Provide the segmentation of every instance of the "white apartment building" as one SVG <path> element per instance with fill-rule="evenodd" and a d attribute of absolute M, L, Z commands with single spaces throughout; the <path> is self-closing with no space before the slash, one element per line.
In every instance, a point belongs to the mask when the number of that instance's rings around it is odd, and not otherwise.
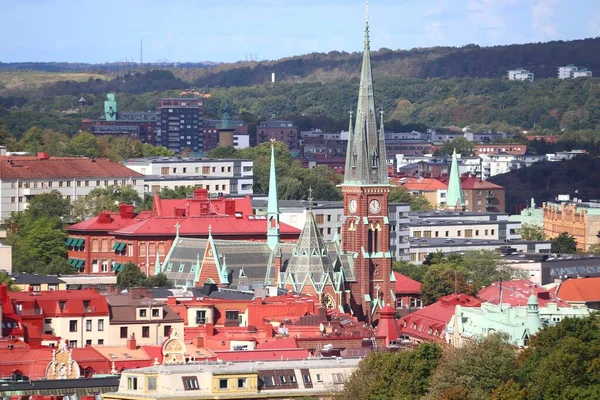
<path fill-rule="evenodd" d="M 0 161 L 0 218 L 7 219 L 14 212 L 24 211 L 33 197 L 56 190 L 69 200 L 73 200 L 86 196 L 93 190 L 100 187 L 130 185 L 141 196 L 144 191 L 144 176 L 118 163 L 105 159 L 95 159 L 79 157 L 51 157 L 46 153 L 40 153 L 36 156 L 5 156 Z"/>
<path fill-rule="evenodd" d="M 515 155 L 504 153 L 502 154 L 480 154 L 479 156 L 482 161 L 482 173 L 483 179 L 487 179 L 492 176 L 509 172 L 513 170 L 519 169 L 524 167 L 528 167 L 538 162 L 542 162 L 546 160 L 546 155 Z"/>
<path fill-rule="evenodd" d="M 592 77 L 592 71 L 585 68 L 580 68 L 572 64 L 566 66 L 562 66 L 558 68 L 558 79 L 568 79 L 582 77 Z"/>
<path fill-rule="evenodd" d="M 242 149 L 250 147 L 249 136 L 249 135 L 238 134 L 234 134 L 233 137 L 233 147 L 236 149 Z"/>
<path fill-rule="evenodd" d="M 410 238 L 435 238 L 452 239 L 469 238 L 489 240 L 511 241 L 520 240 L 521 222 L 510 220 L 508 214 L 500 213 L 465 212 L 443 211 L 429 211 L 410 213 Z"/>
<path fill-rule="evenodd" d="M 125 166 L 143 175 L 145 180 L 144 191 L 156 193 L 163 188 L 173 189 L 183 186 L 201 187 L 207 189 L 211 194 L 242 195 L 253 193 L 253 162 L 250 160 L 228 159 L 188 158 L 173 157 L 162 157 L 158 158 L 148 158 L 132 159 L 122 162 Z"/>
<path fill-rule="evenodd" d="M 522 69 L 510 70 L 508 72 L 508 79 L 511 80 L 532 81 L 534 81 L 534 74 L 531 72 L 527 70 L 520 68 Z"/>
<path fill-rule="evenodd" d="M 390 228 L 390 252 L 394 260 L 408 260 L 409 240 L 409 218 L 410 206 L 406 204 L 399 204 L 389 203 L 388 208 L 388 217 Z M 341 239 L 341 226 L 344 221 L 343 208 L 343 203 L 335 201 L 314 201 L 312 205 L 312 212 L 315 218 L 316 225 L 325 241 L 332 241 L 337 233 Z M 280 221 L 300 229 L 304 227 L 307 215 L 310 209 L 308 201 L 279 200 Z M 266 199 L 255 199 L 253 201 L 253 208 L 256 214 L 265 214 L 267 207 Z"/>

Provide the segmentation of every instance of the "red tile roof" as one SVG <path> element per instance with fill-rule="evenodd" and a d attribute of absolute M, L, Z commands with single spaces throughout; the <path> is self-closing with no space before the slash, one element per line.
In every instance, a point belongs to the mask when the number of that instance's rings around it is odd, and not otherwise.
<path fill-rule="evenodd" d="M 80 178 L 101 179 L 106 178 L 110 179 L 119 178 L 134 178 L 143 177 L 143 175 L 128 168 L 116 162 L 101 158 L 97 159 L 79 158 L 58 158 L 52 157 L 48 159 L 40 159 L 33 157 L 5 157 L 0 160 L 0 179 L 4 180 L 19 179 L 51 179 Z"/>
<path fill-rule="evenodd" d="M 462 294 L 452 294 L 441 298 L 435 303 L 431 305 L 407 315 L 399 319 L 398 323 L 401 334 L 410 336 L 425 341 L 435 341 L 444 342 L 445 334 L 446 325 L 454 314 L 456 305 L 460 305 L 464 307 L 477 307 L 481 305 L 483 301 L 474 297 Z"/>
<path fill-rule="evenodd" d="M 109 308 L 105 297 L 101 295 L 93 289 L 85 289 L 83 290 L 62 290 L 39 292 L 11 292 L 10 297 L 13 304 L 21 304 L 22 315 L 40 315 L 46 317 L 64 317 L 88 315 L 90 316 L 109 315 Z M 64 309 L 60 310 L 60 302 L 65 301 Z M 84 301 L 90 301 L 86 310 L 84 305 Z"/>
<path fill-rule="evenodd" d="M 482 180 L 473 176 L 467 177 L 461 177 L 461 186 L 463 190 L 503 190 L 504 188 L 491 182 Z"/>
<path fill-rule="evenodd" d="M 444 183 L 437 179 L 431 178 L 419 178 L 409 177 L 407 178 L 393 178 L 391 181 L 392 185 L 403 186 L 412 191 L 428 191 L 445 190 L 449 187 Z"/>
<path fill-rule="evenodd" d="M 421 283 L 395 271 L 394 270 L 395 286 L 395 295 L 411 294 L 420 293 L 421 291 Z"/>
<path fill-rule="evenodd" d="M 596 302 L 600 301 L 600 277 L 585 277 L 587 278 L 568 279 L 552 290 L 560 298 L 569 302 Z"/>
<path fill-rule="evenodd" d="M 179 234 L 183 236 L 207 236 L 210 226 L 213 235 L 222 237 L 227 236 L 254 235 L 266 237 L 267 229 L 266 216 L 254 216 L 250 197 L 235 199 L 221 198 L 209 199 L 205 190 L 196 190 L 194 199 L 161 199 L 155 195 L 153 211 L 136 214 L 129 213 L 124 209 L 118 212 L 105 211 L 94 217 L 68 227 L 67 231 L 72 234 L 93 231 L 103 231 L 118 236 L 175 236 L 176 232 L 175 224 L 179 224 Z M 299 235 L 301 230 L 284 223 L 280 223 L 280 235 Z"/>
<path fill-rule="evenodd" d="M 481 290 L 478 295 L 479 298 L 490 303 L 496 304 L 500 304 L 500 282 L 502 286 L 502 303 L 512 306 L 526 306 L 529 297 L 531 296 L 532 292 L 536 294 L 540 307 L 546 307 L 548 303 L 556 303 L 560 307 L 569 307 L 568 303 L 563 301 L 550 291 L 539 286 L 528 280 L 512 280 L 514 281 L 495 282 Z"/>

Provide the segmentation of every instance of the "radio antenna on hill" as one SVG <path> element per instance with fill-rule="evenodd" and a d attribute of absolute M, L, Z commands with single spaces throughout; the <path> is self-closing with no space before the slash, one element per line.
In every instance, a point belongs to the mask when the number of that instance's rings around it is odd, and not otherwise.
<path fill-rule="evenodd" d="M 140 65 L 144 64 L 143 63 L 143 39 L 140 39 Z"/>

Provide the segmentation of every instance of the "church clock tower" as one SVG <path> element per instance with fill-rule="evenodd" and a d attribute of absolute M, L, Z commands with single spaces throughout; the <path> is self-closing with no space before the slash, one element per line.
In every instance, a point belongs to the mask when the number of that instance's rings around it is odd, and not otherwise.
<path fill-rule="evenodd" d="M 343 193 L 345 219 L 342 229 L 342 246 L 345 253 L 354 253 L 354 266 L 355 282 L 350 282 L 350 306 L 355 316 L 364 321 L 371 322 L 377 318 L 377 311 L 387 303 L 392 303 L 390 279 L 392 261 L 389 246 L 388 196 L 390 187 L 388 180 L 382 111 L 379 132 L 377 128 L 377 111 L 375 107 L 370 54 L 368 15 L 368 8 L 365 32 L 364 50 L 357 108 L 355 117 L 351 114 L 345 168 L 344 182 L 340 185 Z"/>

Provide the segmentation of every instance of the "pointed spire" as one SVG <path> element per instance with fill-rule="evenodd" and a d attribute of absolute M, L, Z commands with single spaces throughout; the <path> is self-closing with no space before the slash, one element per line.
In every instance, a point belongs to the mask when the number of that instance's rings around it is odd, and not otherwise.
<path fill-rule="evenodd" d="M 277 184 L 275 163 L 274 140 L 272 140 L 271 149 L 270 174 L 269 183 L 269 188 L 267 212 L 267 242 L 271 250 L 273 250 L 279 242 L 279 214 L 278 201 Z"/>
<path fill-rule="evenodd" d="M 277 181 L 276 174 L 275 161 L 274 142 L 272 142 L 271 147 L 270 173 L 269 183 L 268 206 L 267 213 L 279 213 L 278 204 Z"/>
<path fill-rule="evenodd" d="M 457 158 L 456 150 L 454 149 L 452 157 L 450 175 L 447 193 L 447 208 L 452 209 L 461 209 L 464 204 L 463 191 L 462 191 L 460 175 Z"/>
<path fill-rule="evenodd" d="M 385 144 L 382 129 L 378 134 L 371 65 L 370 52 L 369 27 L 368 21 L 369 17 L 368 0 L 366 6 L 366 17 L 364 47 L 359 93 L 354 131 L 350 132 L 348 146 L 345 175 L 343 185 L 388 185 Z"/>

